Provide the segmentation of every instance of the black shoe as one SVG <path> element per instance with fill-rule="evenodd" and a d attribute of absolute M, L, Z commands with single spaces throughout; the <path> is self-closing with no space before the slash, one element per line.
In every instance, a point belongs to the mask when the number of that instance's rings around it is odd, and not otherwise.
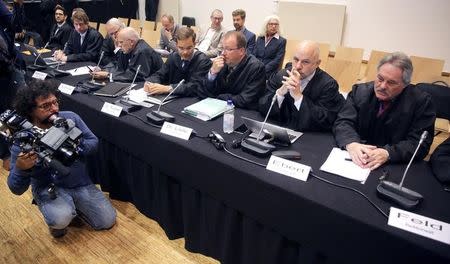
<path fill-rule="evenodd" d="M 50 234 L 55 238 L 59 238 L 63 236 L 67 233 L 67 228 L 60 229 L 56 229 L 49 227 Z"/>

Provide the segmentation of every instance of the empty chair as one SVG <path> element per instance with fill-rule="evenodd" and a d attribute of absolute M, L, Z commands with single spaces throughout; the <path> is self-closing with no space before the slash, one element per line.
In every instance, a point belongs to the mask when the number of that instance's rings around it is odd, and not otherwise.
<path fill-rule="evenodd" d="M 142 23 L 143 29 L 148 30 L 155 30 L 156 25 L 154 21 L 143 21 L 143 25 Z"/>
<path fill-rule="evenodd" d="M 377 71 L 377 67 L 380 60 L 384 57 L 390 53 L 388 52 L 380 51 L 376 50 L 372 50 L 370 56 L 365 73 L 365 78 L 361 81 L 365 82 L 374 81 L 376 77 Z"/>
<path fill-rule="evenodd" d="M 298 44 L 302 41 L 298 40 L 290 39 L 287 39 L 285 54 L 283 62 L 282 67 L 286 67 L 285 66 L 288 62 L 292 62 L 293 57 L 292 57 Z"/>
<path fill-rule="evenodd" d="M 106 24 L 100 23 L 99 22 L 99 26 L 98 30 L 101 35 L 106 38 L 107 37 Z"/>
<path fill-rule="evenodd" d="M 327 65 L 328 59 L 329 58 L 330 44 L 326 43 L 319 43 L 320 53 L 320 57 L 319 55 L 321 62 L 320 67 L 321 69 L 325 69 Z"/>
<path fill-rule="evenodd" d="M 157 22 L 156 24 L 156 28 L 153 30 L 156 30 L 157 32 L 161 32 L 160 31 L 162 27 L 162 23 L 161 22 Z"/>
<path fill-rule="evenodd" d="M 137 19 L 130 19 L 129 27 L 135 28 L 134 29 L 138 32 L 140 32 L 142 28 L 142 26 L 143 26 L 141 21 Z"/>
<path fill-rule="evenodd" d="M 338 83 L 340 92 L 345 95 L 350 92 L 353 85 L 357 82 L 360 70 L 361 62 L 346 60 L 332 59 L 328 59 L 326 66 L 326 72 L 332 76 Z"/>
<path fill-rule="evenodd" d="M 443 70 L 444 64 L 444 60 L 422 57 L 414 56 L 410 56 L 412 63 L 414 68 L 411 82 L 413 83 L 428 82 L 432 82 L 440 79 Z"/>
<path fill-rule="evenodd" d="M 96 22 L 90 21 L 89 24 L 89 26 L 95 29 L 96 30 L 98 30 L 98 22 Z"/>
<path fill-rule="evenodd" d="M 119 20 L 125 24 L 125 26 L 129 26 L 129 20 L 131 19 L 128 18 L 118 17 Z"/>
<path fill-rule="evenodd" d="M 334 58 L 338 60 L 341 60 L 352 61 L 360 63 L 362 62 L 363 54 L 364 50 L 361 48 L 354 48 L 341 46 L 337 46 L 336 49 Z"/>
<path fill-rule="evenodd" d="M 437 120 L 436 118 L 435 128 L 436 134 L 439 134 L 441 131 L 449 133 L 450 107 L 450 88 L 447 86 L 435 84 L 425 83 L 418 83 L 417 86 L 420 89 L 428 93 L 432 96 L 432 100 L 434 105 L 436 109 L 436 114 Z"/>
<path fill-rule="evenodd" d="M 196 25 L 195 22 L 195 18 L 193 17 L 188 17 L 184 16 L 182 19 L 182 25 L 184 25 L 188 27 L 194 26 Z"/>
<path fill-rule="evenodd" d="M 145 40 L 150 46 L 154 48 L 158 45 L 160 38 L 160 32 L 152 30 L 144 29 L 142 31 L 141 38 Z"/>

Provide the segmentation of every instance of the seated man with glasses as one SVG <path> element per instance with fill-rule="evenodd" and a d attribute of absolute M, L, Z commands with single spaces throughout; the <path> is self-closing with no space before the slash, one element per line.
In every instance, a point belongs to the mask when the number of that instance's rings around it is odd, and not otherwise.
<path fill-rule="evenodd" d="M 52 27 L 50 31 L 50 36 L 47 47 L 49 49 L 59 50 L 63 49 L 69 38 L 74 28 L 66 21 L 67 17 L 66 11 L 63 6 L 57 5 L 54 10 L 54 15 L 56 23 Z"/>
<path fill-rule="evenodd" d="M 264 64 L 257 59 L 252 55 L 246 53 L 246 39 L 242 32 L 236 31 L 228 31 L 223 38 L 223 51 L 221 56 L 214 58 L 212 66 L 205 78 L 204 84 L 199 94 L 200 98 L 215 97 L 222 100 L 232 100 L 234 105 L 237 107 L 252 109 L 257 109 L 258 105 L 258 99 L 264 91 L 265 83 L 265 73 Z"/>
<path fill-rule="evenodd" d="M 52 236 L 60 237 L 66 234 L 68 226 L 77 215 L 96 230 L 109 229 L 115 224 L 116 212 L 109 200 L 91 181 L 84 161 L 87 156 L 95 152 L 98 142 L 97 138 L 78 115 L 72 112 L 65 111 L 59 112 L 58 90 L 54 84 L 48 81 L 34 81 L 29 84 L 29 88 L 21 90 L 16 94 L 15 109 L 20 116 L 24 117 L 35 126 L 45 130 L 53 126 L 51 120 L 55 117 L 62 117 L 66 119 L 71 119 L 82 133 L 81 143 L 78 149 L 79 158 L 69 167 L 70 171 L 68 175 L 64 175 L 45 165 L 42 159 L 34 151 L 23 153 L 18 145 L 14 144 L 11 149 L 11 170 L 7 180 L 9 188 L 15 195 L 21 195 L 28 189 L 31 183 L 33 198 L 42 214 Z M 53 191 L 48 190 L 53 187 Z"/>
<path fill-rule="evenodd" d="M 141 40 L 136 30 L 130 27 L 126 27 L 117 33 L 117 42 L 122 51 L 119 54 L 116 65 L 111 69 L 106 69 L 109 71 L 94 71 L 92 74 L 95 79 L 104 79 L 110 77 L 110 80 L 124 82 L 131 82 L 136 74 L 138 66 L 140 66 L 139 72 L 136 78 L 136 81 L 142 81 L 161 68 L 162 62 L 161 56 L 157 53 L 142 39 Z"/>
<path fill-rule="evenodd" d="M 211 65 L 211 60 L 203 53 L 194 49 L 195 41 L 195 33 L 191 28 L 183 27 L 178 30 L 178 31 L 175 37 L 176 45 L 178 51 L 170 54 L 167 60 L 163 65 L 162 68 L 155 73 L 148 79 L 144 86 L 145 91 L 152 95 L 155 94 L 165 94 L 173 90 L 181 80 L 185 80 L 183 84 L 179 86 L 173 94 L 180 96 L 197 96 L 202 84 L 203 78 L 207 73 Z"/>
<path fill-rule="evenodd" d="M 211 25 L 208 27 L 204 26 L 199 28 L 199 30 L 196 41 L 196 48 L 200 51 L 206 54 L 209 58 L 213 58 L 219 56 L 222 50 L 222 37 L 226 30 L 221 24 L 223 20 L 223 14 L 221 10 L 216 9 L 212 13 L 210 17 L 211 21 Z"/>
<path fill-rule="evenodd" d="M 120 52 L 120 48 L 117 42 L 117 35 L 119 31 L 125 27 L 124 23 L 119 20 L 120 19 L 115 18 L 111 18 L 111 19 L 107 21 L 106 25 L 105 25 L 107 33 L 107 37 L 103 41 L 103 45 L 101 50 L 104 54 L 102 59 L 100 65 L 104 66 L 109 64 L 112 66 L 116 63 Z"/>

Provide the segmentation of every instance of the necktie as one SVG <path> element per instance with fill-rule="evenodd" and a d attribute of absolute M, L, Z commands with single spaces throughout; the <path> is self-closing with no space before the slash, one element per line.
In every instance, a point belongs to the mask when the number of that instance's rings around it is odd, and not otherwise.
<path fill-rule="evenodd" d="M 380 101 L 379 108 L 377 115 L 377 117 L 380 117 L 390 106 L 391 102 L 389 101 Z"/>
<path fill-rule="evenodd" d="M 84 45 L 83 44 L 84 39 L 85 35 L 80 35 L 80 46 Z"/>

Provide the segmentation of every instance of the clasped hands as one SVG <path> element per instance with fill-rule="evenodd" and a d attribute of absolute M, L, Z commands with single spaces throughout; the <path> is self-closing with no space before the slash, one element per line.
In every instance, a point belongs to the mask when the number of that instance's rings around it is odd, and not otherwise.
<path fill-rule="evenodd" d="M 296 69 L 292 69 L 292 71 L 287 70 L 288 76 L 283 76 L 282 86 L 276 91 L 276 94 L 280 96 L 284 96 L 289 92 L 291 96 L 295 101 L 300 100 L 303 96 L 301 89 L 301 78 L 300 74 Z"/>
<path fill-rule="evenodd" d="M 376 169 L 383 164 L 389 159 L 389 154 L 387 150 L 372 145 L 368 145 L 355 142 L 347 144 L 346 149 L 349 153 L 351 158 L 354 163 L 363 168 L 367 168 L 371 170 L 375 170 Z"/>

